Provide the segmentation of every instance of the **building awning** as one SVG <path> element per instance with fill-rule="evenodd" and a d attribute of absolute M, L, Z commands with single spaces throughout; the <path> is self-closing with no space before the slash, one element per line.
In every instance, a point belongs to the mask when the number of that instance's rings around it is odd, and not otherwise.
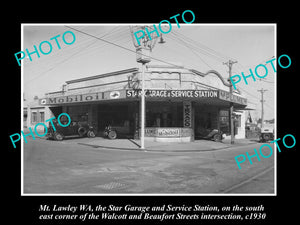
<path fill-rule="evenodd" d="M 209 103 L 218 105 L 223 106 L 227 106 L 231 101 L 235 107 L 241 109 L 247 107 L 247 99 L 238 95 L 229 93 L 229 92 L 222 90 L 200 90 L 190 89 L 186 90 L 162 89 L 145 89 L 145 96 L 148 101 L 173 100 L 175 101 L 180 100 L 188 101 L 187 100 L 203 103 Z M 123 90 L 118 90 L 102 92 L 71 95 L 63 95 L 59 96 L 40 99 L 40 105 L 51 105 L 56 106 L 68 104 L 89 103 L 105 101 L 123 101 L 138 100 L 141 95 L 141 89 L 121 89 Z"/>

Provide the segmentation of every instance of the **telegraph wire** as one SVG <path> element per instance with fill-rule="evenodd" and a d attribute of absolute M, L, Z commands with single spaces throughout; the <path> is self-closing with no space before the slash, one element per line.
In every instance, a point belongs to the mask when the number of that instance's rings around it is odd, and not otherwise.
<path fill-rule="evenodd" d="M 53 66 L 45 71 L 43 73 L 41 72 L 40 71 L 39 75 L 31 79 L 26 83 L 28 84 L 32 81 L 40 77 L 41 77 L 54 69 L 55 67 L 60 65 L 71 59 L 73 59 L 74 56 L 81 53 L 88 48 L 97 42 L 97 40 L 95 40 L 91 42 L 87 45 L 83 47 L 85 48 L 83 49 L 82 50 L 83 46 L 82 47 L 81 45 L 79 51 L 77 51 L 71 55 L 70 55 L 65 59 L 62 60 L 58 62 L 55 62 Z M 102 34 L 101 38 L 106 36 L 110 34 L 115 28 L 114 26 L 114 28 L 107 32 L 103 35 Z M 40 73 L 42 73 L 42 74 L 40 76 Z M 78 47 L 77 49 L 74 50 L 78 50 Z"/>
<path fill-rule="evenodd" d="M 170 36 L 171 39 L 175 40 L 176 41 L 178 40 L 182 42 L 183 45 L 187 48 L 193 53 L 206 65 L 211 69 L 213 70 L 213 68 L 201 58 L 199 54 L 196 52 L 190 47 L 182 40 L 178 38 L 178 39 L 175 38 L 173 39 L 174 38 Z"/>
<path fill-rule="evenodd" d="M 75 28 L 68 26 L 65 25 L 65 27 L 69 28 L 78 32 L 86 35 L 97 39 L 107 43 L 123 49 L 131 52 L 136 54 L 136 51 L 131 49 L 118 44 L 114 43 L 110 41 L 108 41 L 102 38 L 100 38 L 91 34 L 84 32 Z M 175 64 L 168 62 L 165 61 L 157 58 L 155 58 L 151 56 L 146 56 L 153 59 L 157 61 L 163 62 L 163 63 L 171 65 L 178 68 L 182 68 L 189 69 L 182 66 L 179 66 Z"/>
<path fill-rule="evenodd" d="M 88 33 L 78 29 L 66 25 L 64 26 L 70 29 L 74 30 L 78 32 L 94 38 L 98 40 L 100 40 L 106 43 L 123 49 L 131 52 L 135 54 L 136 54 L 136 51 L 118 44 L 106 40 L 101 37 L 98 37 L 94 35 Z M 189 70 L 191 69 L 185 68 L 187 67 L 177 65 L 169 62 L 167 62 L 161 59 L 155 58 L 157 57 L 147 56 L 148 57 L 153 59 L 154 60 L 162 62 L 166 64 L 172 65 L 173 66 L 177 68 L 181 68 Z M 46 71 L 41 75 L 30 80 L 31 81 L 46 74 L 48 72 L 54 69 L 54 68 L 57 64 L 56 65 L 52 67 Z M 67 60 L 63 60 L 64 62 Z M 205 85 L 204 83 L 203 85 Z M 75 53 L 74 54 L 75 56 Z"/>
<path fill-rule="evenodd" d="M 250 93 L 243 89 L 239 87 L 239 89 L 251 96 L 260 101 L 260 99 L 256 96 Z"/>
<path fill-rule="evenodd" d="M 218 61 L 227 61 L 228 59 L 232 59 L 236 61 L 238 61 L 232 57 L 230 57 L 218 52 L 211 48 L 199 42 L 192 39 L 193 38 L 188 37 L 181 33 L 176 31 L 174 31 L 174 34 L 180 35 L 192 44 L 198 48 L 205 51 L 209 54 L 215 57 L 221 59 Z"/>
<path fill-rule="evenodd" d="M 213 54 L 204 49 L 199 47 L 192 43 L 188 42 L 188 41 L 183 39 L 183 38 L 178 36 L 174 33 L 175 34 L 171 33 L 171 37 L 172 35 L 179 39 L 180 38 L 182 42 L 183 42 L 187 45 L 188 45 L 201 53 L 201 54 L 214 59 L 215 60 L 221 62 L 225 61 L 224 60 L 223 58 L 218 58 L 220 57 L 216 56 Z"/>
<path fill-rule="evenodd" d="M 81 30 L 66 25 L 64 26 L 68 28 L 74 30 L 78 32 L 97 39 L 102 41 L 108 44 L 113 45 L 133 53 L 137 53 L 133 50 L 115 43 L 112 41 L 108 41 L 102 38 L 103 37 L 107 35 L 108 34 L 103 35 L 102 37 L 98 37 Z M 67 61 L 73 57 L 73 56 L 79 54 L 77 53 L 82 53 L 81 50 L 82 46 L 77 46 L 77 49 L 80 48 L 80 52 L 76 52 L 71 55 L 72 56 L 68 58 L 56 63 L 49 69 L 39 76 L 38 77 L 40 77 L 55 68 L 52 68 L 63 63 Z M 148 56 L 151 58 L 157 61 L 159 61 L 173 66 L 176 67 L 184 68 L 189 70 L 188 68 L 174 64 L 158 58 L 152 56 Z M 184 45 L 188 48 L 203 61 L 206 65 L 212 69 L 212 67 L 208 64 L 194 51 L 187 45 L 193 45 L 181 39 L 179 40 L 184 43 Z M 206 53 L 202 52 L 201 53 L 207 56 L 211 56 L 222 59 L 222 57 L 218 56 L 216 56 L 206 50 L 205 49 Z M 86 46 L 84 47 L 87 48 L 95 43 L 96 42 L 92 42 Z M 113 41 L 115 41 L 118 39 L 123 38 L 122 35 L 118 35 L 117 39 Z M 192 39 L 188 38 L 189 40 L 193 42 L 198 43 Z M 215 52 L 214 50 L 209 48 L 205 46 L 207 48 Z M 36 76 L 35 78 L 31 79 L 30 81 L 31 81 L 37 78 Z M 182 33 L 180 35 L 185 37 Z M 95 48 L 99 48 L 100 46 L 98 46 Z M 101 47 L 103 47 L 106 45 L 102 46 Z M 198 48 L 200 47 L 195 46 Z M 204 49 L 199 48 L 202 50 Z M 87 53 L 90 54 L 91 52 Z M 95 51 L 95 49 L 92 50 Z M 116 31 L 115 29 L 114 32 Z"/>
<path fill-rule="evenodd" d="M 121 48 L 128 51 L 132 52 L 136 54 L 136 51 L 133 50 L 128 48 L 112 42 L 106 40 L 102 38 L 97 37 L 93 35 L 82 31 L 72 27 L 64 25 L 66 26 L 64 27 L 67 27 L 76 31 L 87 35 L 95 38 L 99 40 L 103 41 L 107 43 Z M 183 66 L 179 66 L 175 64 L 171 63 L 165 61 L 151 56 L 146 56 L 153 59 L 154 59 L 154 60 L 162 62 L 173 66 L 179 68 L 183 68 L 189 70 L 191 70 Z M 202 85 L 209 86 L 209 85 L 202 84 Z"/>
<path fill-rule="evenodd" d="M 273 57 L 269 57 L 264 60 L 260 60 L 259 63 L 245 66 L 240 63 L 237 63 L 237 66 L 240 67 L 240 72 L 238 72 L 238 74 L 242 74 L 240 73 L 243 72 L 245 73 L 249 71 L 249 69 L 252 69 L 256 67 L 256 66 L 261 64 L 266 65 L 266 62 L 272 59 L 273 58 L 275 58 L 275 56 L 271 56 Z M 245 69 L 245 67 L 248 67 L 248 69 Z"/>
<path fill-rule="evenodd" d="M 261 79 L 259 80 L 267 83 L 275 84 L 274 83 L 274 82 L 263 80 L 265 79 Z"/>
<path fill-rule="evenodd" d="M 241 88 L 238 88 L 241 90 L 254 98 L 259 101 L 261 100 L 258 98 L 258 97 L 251 94 L 245 90 Z M 266 103 L 264 104 L 270 108 L 270 109 L 274 110 L 274 107 L 271 106 Z M 258 104 L 256 103 L 251 103 L 254 104 Z"/>
<path fill-rule="evenodd" d="M 69 57 L 68 53 L 74 54 L 73 51 L 78 51 L 79 54 L 75 54 L 76 55 L 87 54 L 83 52 L 85 51 L 92 46 L 94 42 L 95 43 L 98 42 L 94 39 L 90 39 L 86 38 L 79 41 L 76 45 L 69 48 L 64 49 L 64 53 L 62 56 L 61 51 L 57 51 L 52 54 L 51 55 L 51 61 L 49 62 L 48 58 L 40 58 L 39 61 L 39 65 L 43 68 L 48 66 L 54 67 L 58 63 L 66 59 L 62 59 L 66 54 L 68 58 Z M 120 36 L 123 32 L 123 30 L 121 31 L 122 33 L 120 33 L 120 26 L 114 26 L 114 27 L 103 34 L 102 34 L 103 32 L 102 31 L 99 35 L 103 35 L 100 37 L 110 36 L 115 33 L 116 33 L 118 39 Z M 29 64 L 28 63 L 29 70 L 35 70 L 32 72 L 37 73 L 42 73 L 36 71 L 36 68 L 30 68 L 33 67 Z M 89 51 L 90 52 L 94 51 L 96 48 L 96 51 L 98 47 L 103 47 L 101 46 L 95 46 L 94 48 Z M 103 44 L 106 45 L 108 44 Z"/>

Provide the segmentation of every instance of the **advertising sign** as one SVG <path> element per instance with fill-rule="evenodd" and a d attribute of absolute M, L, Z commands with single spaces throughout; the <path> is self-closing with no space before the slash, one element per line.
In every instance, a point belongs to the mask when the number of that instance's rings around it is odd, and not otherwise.
<path fill-rule="evenodd" d="M 191 127 L 192 123 L 192 115 L 191 117 L 192 111 L 191 113 L 192 109 L 191 102 L 183 102 L 183 115 L 184 127 Z"/>
<path fill-rule="evenodd" d="M 166 98 L 166 97 L 171 98 L 217 98 L 218 96 L 218 90 L 145 90 L 145 97 Z M 140 89 L 136 90 L 126 90 L 126 96 L 127 98 L 138 97 L 142 94 Z"/>
<path fill-rule="evenodd" d="M 247 105 L 247 99 L 236 95 L 234 95 L 228 92 L 221 90 L 219 90 L 219 99 L 225 100 L 228 101 L 235 103 L 241 104 L 243 105 Z"/>
<path fill-rule="evenodd" d="M 179 137 L 180 135 L 180 129 L 178 128 L 157 128 L 157 137 Z"/>

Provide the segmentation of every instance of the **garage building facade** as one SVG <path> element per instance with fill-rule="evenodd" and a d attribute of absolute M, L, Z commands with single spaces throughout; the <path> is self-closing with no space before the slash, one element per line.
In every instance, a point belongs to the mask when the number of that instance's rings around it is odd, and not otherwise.
<path fill-rule="evenodd" d="M 158 141 L 192 141 L 202 135 L 205 130 L 218 129 L 229 135 L 230 128 L 229 107 L 231 101 L 235 110 L 236 138 L 245 138 L 243 109 L 247 106 L 247 99 L 237 92 L 230 94 L 229 89 L 230 85 L 218 72 L 211 70 L 204 73 L 193 69 L 189 70 L 182 66 L 154 65 L 146 65 L 145 77 L 146 121 L 145 138 Z M 125 137 L 135 138 L 139 137 L 140 125 L 141 72 L 139 68 L 130 68 L 128 69 L 66 81 L 61 91 L 46 93 L 44 97 L 38 100 L 40 105 L 45 107 L 50 111 L 46 115 L 57 116 L 63 112 L 68 113 L 73 121 L 87 121 L 101 134 L 105 126 L 109 124 L 116 128 L 118 133 Z"/>

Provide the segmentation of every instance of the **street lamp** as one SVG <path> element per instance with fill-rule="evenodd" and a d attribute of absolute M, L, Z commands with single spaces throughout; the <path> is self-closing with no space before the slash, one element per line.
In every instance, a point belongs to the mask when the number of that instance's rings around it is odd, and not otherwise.
<path fill-rule="evenodd" d="M 133 42 L 134 45 L 136 49 L 136 60 L 137 62 L 142 64 L 141 75 L 141 113 L 140 117 L 141 125 L 141 130 L 140 134 L 141 144 L 140 148 L 143 149 L 145 148 L 144 142 L 145 126 L 145 116 L 146 118 L 145 111 L 145 64 L 150 62 L 151 60 L 151 52 L 155 45 L 158 37 L 155 32 L 151 32 L 154 28 L 150 26 L 134 26 L 130 26 L 131 35 Z M 140 30 L 145 30 L 146 27 L 149 32 L 148 35 L 144 35 L 144 37 L 140 39 L 139 39 L 141 44 L 138 43 L 134 35 L 134 33 Z"/>

